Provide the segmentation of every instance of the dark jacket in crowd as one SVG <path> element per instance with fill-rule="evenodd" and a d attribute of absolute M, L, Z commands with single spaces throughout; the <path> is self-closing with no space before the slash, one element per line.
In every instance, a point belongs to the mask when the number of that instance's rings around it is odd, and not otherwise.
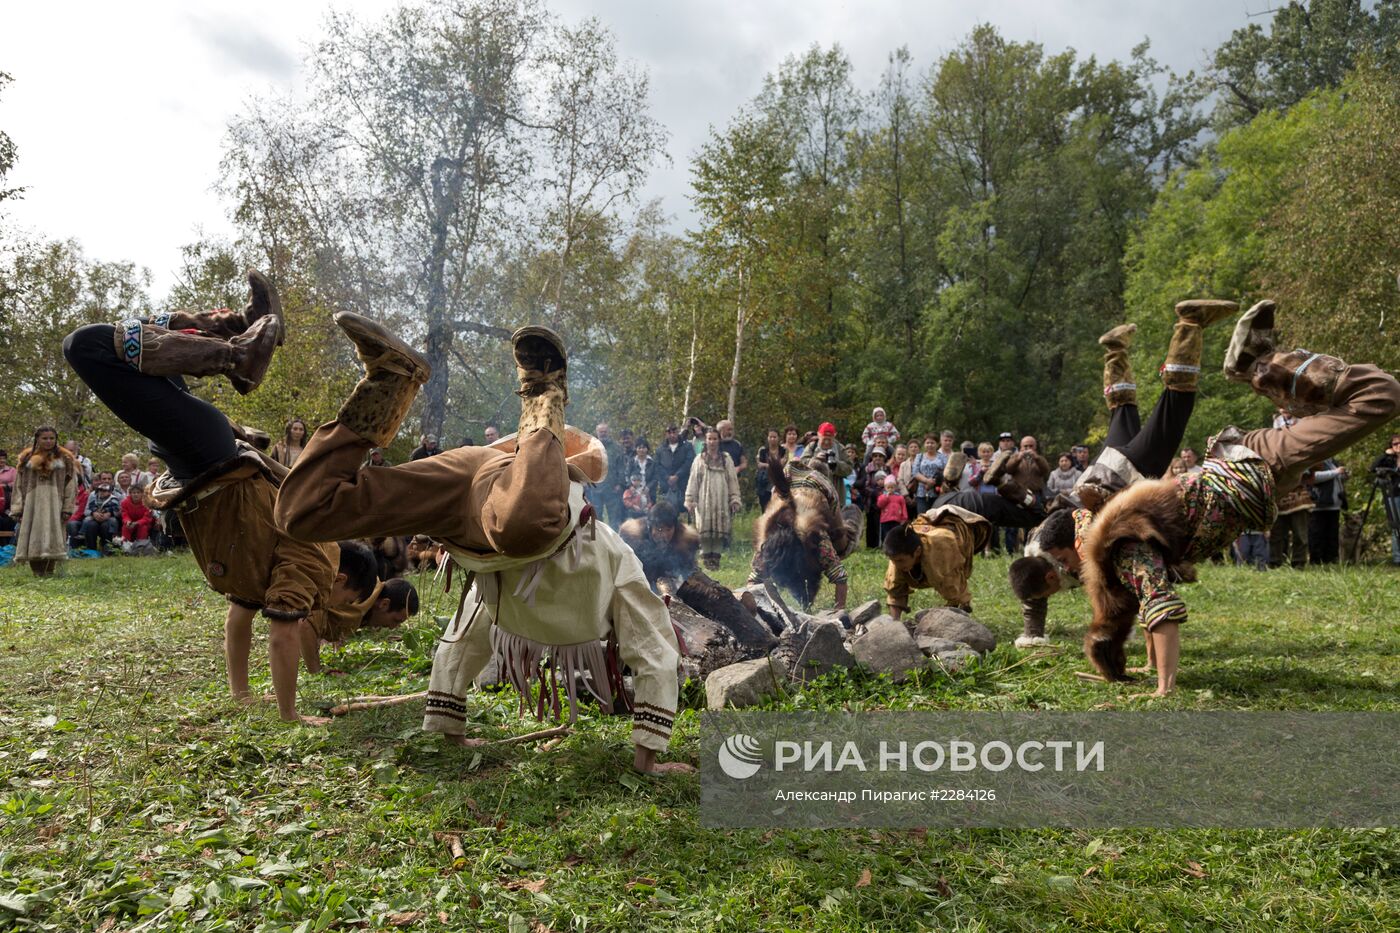
<path fill-rule="evenodd" d="M 104 498 L 94 492 L 88 499 L 84 509 L 84 518 L 92 518 L 95 512 L 100 510 L 108 512 L 111 520 L 119 520 L 121 504 L 124 497 L 114 492 Z"/>
<path fill-rule="evenodd" d="M 720 450 L 729 455 L 735 466 L 737 471 L 740 467 L 742 461 L 746 454 L 746 450 L 742 444 L 735 438 L 731 438 L 727 440 L 721 439 L 719 443 Z"/>
<path fill-rule="evenodd" d="M 657 487 L 661 495 L 672 494 L 679 499 L 683 499 L 694 457 L 694 449 L 691 442 L 681 439 L 673 452 L 666 441 L 662 441 L 654 452 L 653 457 L 656 467 Z M 667 479 L 672 476 L 678 477 L 675 487 L 671 487 Z"/>

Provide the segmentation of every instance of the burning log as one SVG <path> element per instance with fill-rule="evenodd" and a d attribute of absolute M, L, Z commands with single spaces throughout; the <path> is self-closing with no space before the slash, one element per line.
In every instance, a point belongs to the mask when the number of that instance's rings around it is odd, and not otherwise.
<path fill-rule="evenodd" d="M 738 600 L 730 590 L 711 578 L 702 571 L 697 570 L 682 582 L 675 595 L 688 606 L 703 616 L 724 626 L 739 644 L 759 652 L 765 652 L 777 642 L 767 627 Z"/>

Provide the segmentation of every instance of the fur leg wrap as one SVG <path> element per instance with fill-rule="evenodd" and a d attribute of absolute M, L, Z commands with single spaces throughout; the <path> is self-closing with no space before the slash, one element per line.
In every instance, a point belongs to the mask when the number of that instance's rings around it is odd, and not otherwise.
<path fill-rule="evenodd" d="M 333 318 L 355 345 L 358 356 L 367 371 L 337 414 L 337 421 L 376 447 L 386 447 L 394 439 L 416 396 L 419 387 L 430 378 L 431 368 L 426 359 L 399 338 L 372 320 L 349 312 L 341 312 Z"/>

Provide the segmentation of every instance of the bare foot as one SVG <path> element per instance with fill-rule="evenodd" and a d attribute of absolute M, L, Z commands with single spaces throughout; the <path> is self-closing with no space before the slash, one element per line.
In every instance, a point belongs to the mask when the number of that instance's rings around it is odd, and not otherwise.
<path fill-rule="evenodd" d="M 261 702 L 276 702 L 276 697 L 272 694 L 251 695 L 251 693 L 239 696 L 235 696 L 236 701 L 245 706 L 252 706 Z"/>
<path fill-rule="evenodd" d="M 445 740 L 450 744 L 456 745 L 460 747 L 476 747 L 488 744 L 488 740 L 479 738 L 470 737 L 460 734 L 445 734 Z"/>
<path fill-rule="evenodd" d="M 1128 667 L 1125 672 L 1132 674 L 1150 674 L 1155 673 L 1155 668 L 1151 666 Z"/>

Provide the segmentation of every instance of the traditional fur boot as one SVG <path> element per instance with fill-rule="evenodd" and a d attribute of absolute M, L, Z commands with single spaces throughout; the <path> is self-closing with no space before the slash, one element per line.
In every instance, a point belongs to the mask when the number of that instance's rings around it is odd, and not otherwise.
<path fill-rule="evenodd" d="M 967 461 L 967 456 L 960 450 L 949 455 L 943 474 L 945 491 L 956 491 L 960 486 Z"/>
<path fill-rule="evenodd" d="M 194 376 L 227 375 L 237 391 L 246 395 L 256 388 L 264 376 L 277 346 L 280 327 L 276 317 L 264 317 L 240 335 L 227 340 L 209 336 L 187 334 L 136 321 L 126 321 L 114 329 L 115 347 L 118 356 L 140 372 L 163 376 Z"/>
<path fill-rule="evenodd" d="M 1273 301 L 1263 300 L 1252 307 L 1238 320 L 1224 363 L 1225 376 L 1232 380 L 1250 383 L 1257 392 L 1268 398 L 1278 407 L 1295 416 L 1315 414 L 1332 406 L 1336 385 L 1348 365 L 1338 357 L 1301 350 L 1281 351 L 1276 349 L 1275 315 L 1276 307 Z"/>
<path fill-rule="evenodd" d="M 280 325 L 277 343 L 280 347 L 285 341 L 285 319 L 282 315 L 280 300 L 275 289 L 262 273 L 250 269 L 247 273 L 250 290 L 249 303 L 240 311 L 220 309 L 199 312 L 187 311 L 168 312 L 150 316 L 144 322 L 173 330 L 194 329 L 218 338 L 229 339 L 241 335 L 258 320 L 269 315 L 276 317 Z"/>
<path fill-rule="evenodd" d="M 519 425 L 519 439 L 523 441 L 528 434 L 540 429 L 549 430 L 562 444 L 565 431 L 564 408 L 568 401 L 567 380 L 567 357 L 563 342 L 557 333 L 543 326 L 526 326 L 512 334 L 513 351 L 520 383 L 517 393 L 522 399 L 522 410 Z"/>
<path fill-rule="evenodd" d="M 1044 488 L 1044 482 L 1048 475 L 1048 468 L 1042 468 L 1043 460 L 1035 454 L 1018 451 L 998 451 L 981 482 L 995 487 L 1000 496 L 1024 508 L 1032 508 L 1037 502 L 1036 493 Z"/>
<path fill-rule="evenodd" d="M 356 354 L 367 370 L 337 414 L 337 421 L 376 447 L 383 447 L 392 442 L 419 389 L 431 377 L 431 367 L 427 360 L 405 342 L 374 321 L 352 312 L 339 312 L 332 318 L 356 346 Z"/>
<path fill-rule="evenodd" d="M 1224 361 L 1223 370 L 1227 378 L 1239 382 L 1250 382 L 1254 360 L 1273 351 L 1275 336 L 1274 325 L 1276 305 L 1273 301 L 1265 299 L 1255 304 L 1238 319 Z"/>
<path fill-rule="evenodd" d="M 1023 633 L 1015 639 L 1014 644 L 1017 649 L 1024 649 L 1047 645 L 1051 642 L 1045 635 L 1048 600 L 1044 597 L 1023 600 L 1021 604 L 1023 619 Z"/>
<path fill-rule="evenodd" d="M 1105 399 L 1110 410 L 1126 405 L 1136 404 L 1137 394 L 1128 353 L 1137 325 L 1131 323 L 1117 326 L 1101 336 L 1098 341 L 1105 351 L 1103 380 Z"/>
<path fill-rule="evenodd" d="M 1221 300 L 1194 299 L 1178 303 L 1174 309 L 1178 317 L 1162 369 L 1163 381 L 1166 388 L 1182 392 L 1197 392 L 1203 343 L 1202 329 L 1214 322 L 1238 312 L 1238 303 Z"/>
<path fill-rule="evenodd" d="M 1010 459 L 1018 452 L 1005 450 L 998 450 L 993 456 L 992 460 L 982 478 L 981 482 L 988 485 L 997 486 L 1007 469 Z"/>

